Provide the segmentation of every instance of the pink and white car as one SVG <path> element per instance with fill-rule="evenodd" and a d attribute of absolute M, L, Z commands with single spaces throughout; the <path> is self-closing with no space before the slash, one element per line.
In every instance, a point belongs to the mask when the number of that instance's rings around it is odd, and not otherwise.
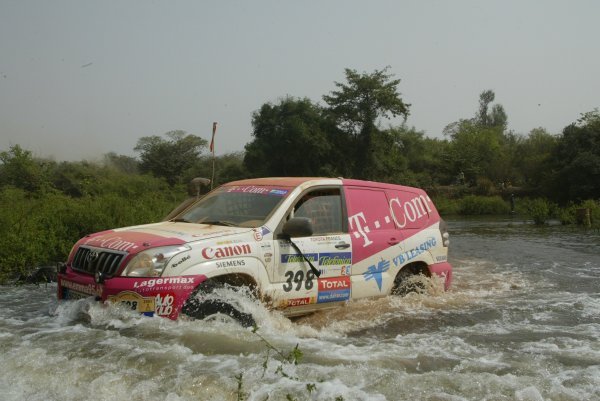
<path fill-rule="evenodd" d="M 231 182 L 216 189 L 186 208 L 169 221 L 105 231 L 86 236 L 77 242 L 59 274 L 58 299 L 72 299 L 93 296 L 102 301 L 118 302 L 140 313 L 176 318 L 181 314 L 200 319 L 219 313 L 231 316 L 244 324 L 253 324 L 252 316 L 230 301 L 215 298 L 210 295 L 221 287 L 250 288 L 252 294 L 273 308 L 283 310 L 286 315 L 295 316 L 333 307 L 355 299 L 386 296 L 401 291 L 403 282 L 415 274 L 442 276 L 447 290 L 452 280 L 452 268 L 448 261 L 448 232 L 432 201 L 423 190 L 404 186 L 348 179 L 318 178 L 262 178 Z"/>

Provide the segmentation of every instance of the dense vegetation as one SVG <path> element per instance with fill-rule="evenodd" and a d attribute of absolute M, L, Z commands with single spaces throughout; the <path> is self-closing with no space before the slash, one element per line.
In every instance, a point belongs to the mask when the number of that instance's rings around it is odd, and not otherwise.
<path fill-rule="evenodd" d="M 260 176 L 341 176 L 397 183 L 425 188 L 435 199 L 442 214 L 504 214 L 516 211 L 526 214 L 539 224 L 553 216 L 565 223 L 576 223 L 580 207 L 588 208 L 593 225 L 600 224 L 600 115 L 598 109 L 587 112 L 557 135 L 536 127 L 524 136 L 507 129 L 508 118 L 501 104 L 494 104 L 495 94 L 490 90 L 483 91 L 473 117 L 459 119 L 446 127 L 443 138 L 430 138 L 416 128 L 403 123 L 383 127 L 383 122 L 393 117 L 407 118 L 411 105 L 403 101 L 397 89 L 400 82 L 383 69 L 369 74 L 346 69 L 346 83 L 336 83 L 336 90 L 323 96 L 324 105 L 290 96 L 261 106 L 252 116 L 252 139 L 245 147 L 245 152 L 227 154 L 214 158 L 206 151 L 207 140 L 181 131 L 140 138 L 134 150 L 140 154 L 138 158 L 110 153 L 100 162 L 59 162 L 35 158 L 31 152 L 16 145 L 0 153 L 0 282 L 32 267 L 64 260 L 74 242 L 87 233 L 122 226 L 145 223 L 160 219 L 196 189 L 187 185 L 195 176 L 211 177 L 213 161 L 215 165 L 214 185 L 240 178 Z"/>

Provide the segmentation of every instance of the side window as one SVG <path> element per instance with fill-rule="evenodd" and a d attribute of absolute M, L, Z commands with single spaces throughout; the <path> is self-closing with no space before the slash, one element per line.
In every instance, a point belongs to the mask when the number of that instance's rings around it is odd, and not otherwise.
<path fill-rule="evenodd" d="M 313 227 L 313 235 L 322 235 L 342 232 L 342 206 L 340 193 L 340 189 L 327 189 L 313 191 L 306 194 L 298 201 L 291 212 L 290 217 L 305 217 L 310 219 Z"/>

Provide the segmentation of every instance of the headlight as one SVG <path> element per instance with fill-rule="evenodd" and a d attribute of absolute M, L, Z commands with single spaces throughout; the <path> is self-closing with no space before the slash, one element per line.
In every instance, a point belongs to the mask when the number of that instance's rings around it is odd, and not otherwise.
<path fill-rule="evenodd" d="M 137 277 L 155 277 L 160 276 L 171 259 L 176 255 L 182 252 L 190 250 L 190 248 L 186 246 L 170 246 L 166 247 L 153 248 L 139 253 L 129 262 L 125 270 L 123 271 L 122 276 Z"/>

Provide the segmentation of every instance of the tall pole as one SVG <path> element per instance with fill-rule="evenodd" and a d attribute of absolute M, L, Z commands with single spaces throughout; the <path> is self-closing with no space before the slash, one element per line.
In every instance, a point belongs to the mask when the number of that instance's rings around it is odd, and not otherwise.
<path fill-rule="evenodd" d="M 217 122 L 213 122 L 212 135 L 210 146 L 210 150 L 212 153 L 212 173 L 211 186 L 211 190 L 213 189 L 213 185 L 215 176 L 215 158 L 214 143 L 216 130 L 217 126 Z"/>

